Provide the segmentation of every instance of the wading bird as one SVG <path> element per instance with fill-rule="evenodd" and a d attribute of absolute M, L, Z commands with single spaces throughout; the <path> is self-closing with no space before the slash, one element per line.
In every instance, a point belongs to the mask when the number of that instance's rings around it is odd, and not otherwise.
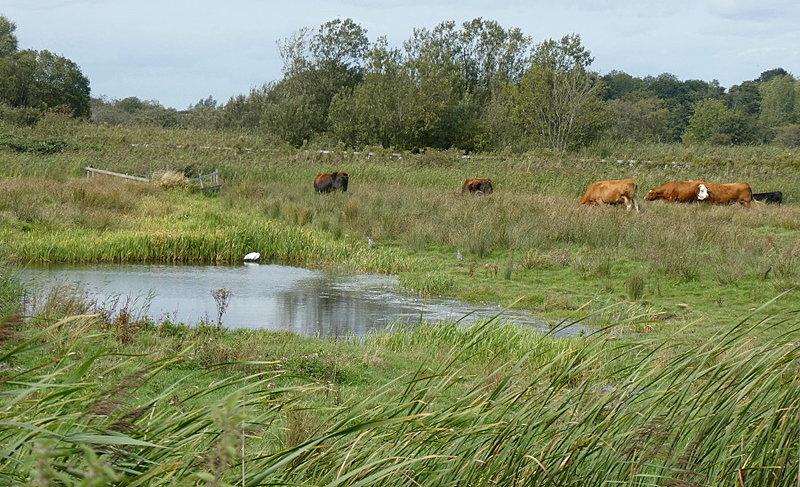
<path fill-rule="evenodd" d="M 369 246 L 376 249 L 377 245 L 369 236 L 367 241 Z"/>
<path fill-rule="evenodd" d="M 463 255 L 460 250 L 457 250 L 456 257 L 457 260 L 459 261 L 463 261 Z"/>
<path fill-rule="evenodd" d="M 250 252 L 243 257 L 244 261 L 258 261 L 261 255 L 259 252 Z"/>

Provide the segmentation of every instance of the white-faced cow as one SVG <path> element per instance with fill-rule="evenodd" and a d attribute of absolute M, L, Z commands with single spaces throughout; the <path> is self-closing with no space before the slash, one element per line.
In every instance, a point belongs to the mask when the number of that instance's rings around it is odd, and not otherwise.
<path fill-rule="evenodd" d="M 644 199 L 648 201 L 661 200 L 672 202 L 696 202 L 704 200 L 708 195 L 704 181 L 700 180 L 694 180 L 692 181 L 675 181 L 666 183 L 659 187 L 651 190 L 646 194 Z"/>
<path fill-rule="evenodd" d="M 749 208 L 751 207 L 752 195 L 751 186 L 747 183 L 732 183 L 726 184 L 704 183 L 700 185 L 707 188 L 708 196 L 705 201 L 715 204 L 728 204 L 739 203 Z"/>

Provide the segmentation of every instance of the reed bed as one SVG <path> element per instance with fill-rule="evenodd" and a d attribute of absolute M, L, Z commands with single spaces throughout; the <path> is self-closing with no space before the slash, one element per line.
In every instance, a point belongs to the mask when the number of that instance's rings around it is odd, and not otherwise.
<path fill-rule="evenodd" d="M 610 328 L 585 339 L 555 339 L 492 320 L 468 326 L 422 324 L 368 337 L 361 349 L 372 355 L 405 357 L 393 378 L 382 385 L 369 384 L 370 393 L 330 394 L 333 383 L 292 380 L 293 359 L 228 361 L 194 367 L 193 347 L 155 359 L 152 354 L 177 335 L 173 329 L 145 353 L 131 354 L 122 342 L 108 342 L 107 322 L 86 314 L 36 324 L 27 339 L 3 343 L 0 407 L 0 479 L 7 484 L 118 485 L 526 485 L 795 485 L 798 469 L 798 338 L 800 330 L 795 314 L 749 318 L 718 332 L 710 341 L 659 342 L 644 338 L 622 347 Z M 766 344 L 755 337 L 780 329 L 779 337 Z M 307 402 L 311 396 L 328 398 L 320 405 Z M 253 335 L 238 346 L 260 341 Z"/>

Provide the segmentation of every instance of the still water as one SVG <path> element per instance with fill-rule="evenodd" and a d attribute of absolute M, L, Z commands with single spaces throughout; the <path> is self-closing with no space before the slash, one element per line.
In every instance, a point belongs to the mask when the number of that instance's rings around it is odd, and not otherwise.
<path fill-rule="evenodd" d="M 117 265 L 113 264 L 79 265 L 28 266 L 20 271 L 20 277 L 42 293 L 58 284 L 77 284 L 100 305 L 126 306 L 136 316 L 146 316 L 157 321 L 163 319 L 190 324 L 205 322 L 215 324 L 218 318 L 218 306 L 212 294 L 213 290 L 224 289 L 232 293 L 222 317 L 222 325 L 228 328 L 263 328 L 271 330 L 288 330 L 304 336 L 326 337 L 362 336 L 397 322 L 438 321 L 457 321 L 468 322 L 496 315 L 502 311 L 500 307 L 469 304 L 449 299 L 422 297 L 402 291 L 394 276 L 365 274 L 349 275 L 331 274 L 323 271 L 278 265 L 245 264 L 238 266 Z M 526 311 L 504 311 L 501 318 L 545 332 L 550 329 L 547 323 Z M 558 334 L 577 334 L 582 327 L 574 326 Z"/>

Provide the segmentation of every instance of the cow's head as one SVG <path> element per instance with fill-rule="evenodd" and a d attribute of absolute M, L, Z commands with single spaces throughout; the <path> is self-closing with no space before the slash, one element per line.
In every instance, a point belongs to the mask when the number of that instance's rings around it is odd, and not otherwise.
<path fill-rule="evenodd" d="M 331 174 L 332 180 L 332 185 L 333 189 L 347 190 L 348 182 L 348 174 L 343 172 L 335 172 Z"/>
<path fill-rule="evenodd" d="M 698 185 L 698 190 L 697 199 L 700 201 L 705 200 L 708 196 L 709 195 L 707 186 L 706 185 L 702 183 Z"/>
<path fill-rule="evenodd" d="M 658 198 L 661 194 L 655 190 L 651 190 L 645 195 L 644 199 L 648 201 L 652 201 Z"/>

